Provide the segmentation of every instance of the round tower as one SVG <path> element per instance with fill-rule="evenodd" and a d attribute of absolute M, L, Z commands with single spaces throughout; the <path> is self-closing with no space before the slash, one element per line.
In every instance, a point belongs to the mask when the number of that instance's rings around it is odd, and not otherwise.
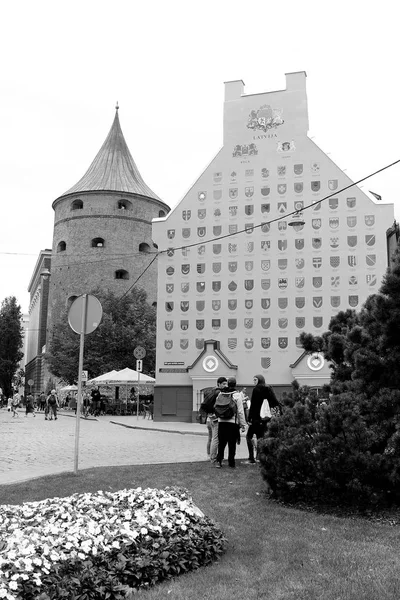
<path fill-rule="evenodd" d="M 52 203 L 55 214 L 51 268 L 51 308 L 56 310 L 69 305 L 74 298 L 97 287 L 111 290 L 121 295 L 127 291 L 153 260 L 156 248 L 152 240 L 152 218 L 164 216 L 169 212 L 169 208 L 144 182 L 126 144 L 120 125 L 117 108 L 113 124 L 105 141 L 86 173 L 76 184 Z M 155 260 L 136 284 L 146 290 L 149 304 L 156 302 L 157 290 L 157 261 Z"/>

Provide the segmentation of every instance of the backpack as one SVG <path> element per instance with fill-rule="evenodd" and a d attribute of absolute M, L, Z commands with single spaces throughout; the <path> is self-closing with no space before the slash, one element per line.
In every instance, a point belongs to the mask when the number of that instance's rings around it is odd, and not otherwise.
<path fill-rule="evenodd" d="M 237 392 L 220 392 L 215 402 L 214 408 L 214 412 L 216 416 L 222 419 L 231 419 L 236 416 L 237 410 L 237 406 L 235 401 L 233 398 L 233 394 Z"/>
<path fill-rule="evenodd" d="M 215 401 L 220 391 L 218 388 L 211 387 L 203 390 L 203 402 L 201 403 L 199 411 L 206 414 L 213 414 L 214 410 Z"/>
<path fill-rule="evenodd" d="M 56 399 L 54 395 L 52 393 L 49 397 L 48 404 L 52 406 L 54 406 L 56 403 Z"/>

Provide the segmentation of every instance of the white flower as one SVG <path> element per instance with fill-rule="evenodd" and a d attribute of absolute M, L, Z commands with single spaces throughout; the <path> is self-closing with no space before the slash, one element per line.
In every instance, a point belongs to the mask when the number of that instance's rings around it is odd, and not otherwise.
<path fill-rule="evenodd" d="M 18 585 L 15 581 L 11 581 L 9 584 L 9 588 L 15 591 L 16 590 L 18 589 Z"/>

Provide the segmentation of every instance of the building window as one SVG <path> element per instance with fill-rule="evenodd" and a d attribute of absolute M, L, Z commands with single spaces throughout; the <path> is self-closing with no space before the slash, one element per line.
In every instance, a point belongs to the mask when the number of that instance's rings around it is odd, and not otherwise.
<path fill-rule="evenodd" d="M 130 210 L 132 209 L 132 205 L 130 201 L 126 200 L 121 200 L 119 201 L 118 202 L 118 209 L 123 210 Z"/>
<path fill-rule="evenodd" d="M 57 247 L 57 252 L 61 252 L 66 251 L 66 242 L 64 241 L 60 241 Z"/>
<path fill-rule="evenodd" d="M 149 253 L 151 250 L 150 246 L 146 243 L 145 244 L 144 242 L 139 245 L 139 252 L 144 253 Z"/>
<path fill-rule="evenodd" d="M 159 214 L 160 219 L 161 217 L 165 217 L 166 215 L 165 211 L 161 210 L 160 209 Z"/>
<path fill-rule="evenodd" d="M 128 280 L 129 278 L 129 273 L 125 270 L 122 269 L 115 271 L 115 279 L 121 279 Z"/>
<path fill-rule="evenodd" d="M 96 238 L 92 239 L 91 243 L 91 247 L 93 248 L 100 247 L 98 248 L 106 246 L 105 245 L 105 242 L 103 238 L 97 237 L 99 238 Z"/>
<path fill-rule="evenodd" d="M 83 209 L 83 201 L 81 200 L 74 200 L 71 206 L 71 209 L 74 210 L 78 210 Z"/>

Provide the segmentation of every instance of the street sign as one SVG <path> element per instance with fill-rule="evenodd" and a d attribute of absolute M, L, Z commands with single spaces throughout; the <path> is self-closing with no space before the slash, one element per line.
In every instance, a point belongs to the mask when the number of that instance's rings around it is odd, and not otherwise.
<path fill-rule="evenodd" d="M 88 380 L 88 371 L 84 371 L 86 370 L 82 371 L 82 376 L 81 374 L 82 383 L 83 381 L 87 382 Z"/>
<path fill-rule="evenodd" d="M 29 379 L 28 381 L 28 385 L 31 386 L 35 385 L 34 384 L 34 380 L 33 379 Z"/>
<path fill-rule="evenodd" d="M 136 346 L 133 353 L 135 358 L 141 360 L 139 359 L 143 359 L 146 355 L 146 351 L 145 348 L 141 346 Z"/>
<path fill-rule="evenodd" d="M 87 294 L 80 296 L 74 300 L 69 310 L 68 317 L 68 321 L 71 328 L 78 334 L 88 334 L 93 332 L 98 326 L 102 318 L 102 307 L 99 301 L 95 296 Z M 85 304 L 86 306 L 86 318 L 84 318 L 83 311 Z M 85 330 L 82 332 L 82 324 L 85 320 Z"/>
<path fill-rule="evenodd" d="M 137 360 L 136 363 L 136 371 L 140 373 L 141 371 L 142 373 L 143 365 L 143 361 L 141 360 Z"/>

